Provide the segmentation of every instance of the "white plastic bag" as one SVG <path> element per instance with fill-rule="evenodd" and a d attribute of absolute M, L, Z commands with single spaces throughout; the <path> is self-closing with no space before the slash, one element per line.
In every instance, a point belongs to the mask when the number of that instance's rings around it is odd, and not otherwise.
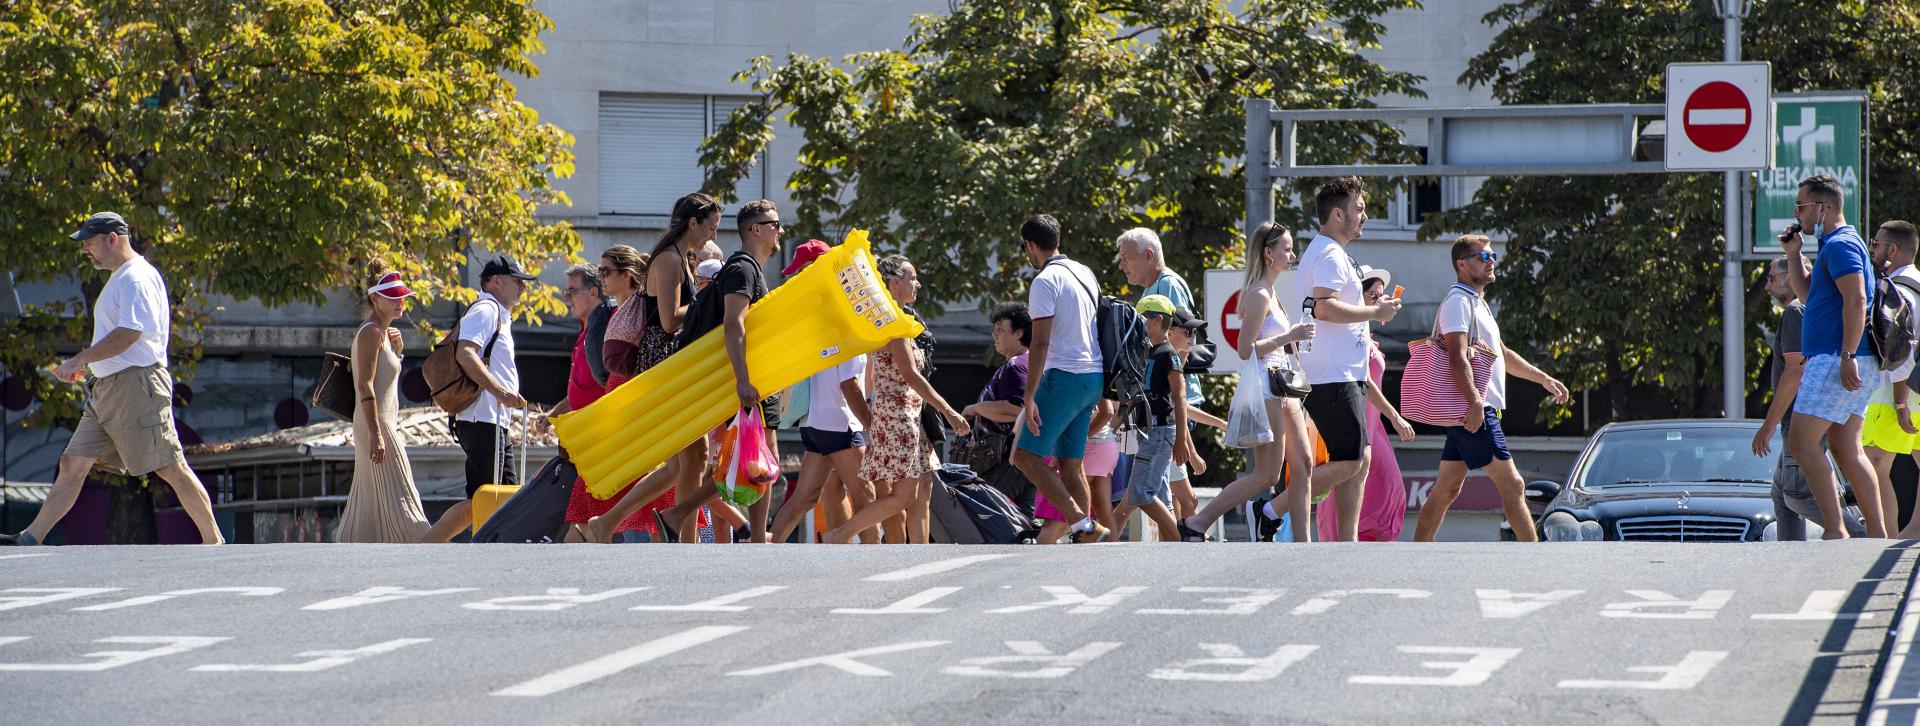
<path fill-rule="evenodd" d="M 1235 448 L 1248 449 L 1272 442 L 1274 438 L 1266 410 L 1265 391 L 1267 384 L 1264 363 L 1260 357 L 1253 357 L 1242 362 L 1223 440 L 1224 444 Z"/>

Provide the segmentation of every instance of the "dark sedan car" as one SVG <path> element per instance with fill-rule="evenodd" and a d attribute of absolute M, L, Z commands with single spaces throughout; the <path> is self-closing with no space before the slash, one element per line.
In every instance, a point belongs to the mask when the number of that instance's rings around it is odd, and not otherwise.
<path fill-rule="evenodd" d="M 1573 467 L 1566 486 L 1539 480 L 1528 485 L 1528 500 L 1546 503 L 1537 522 L 1542 539 L 1559 541 L 1729 542 L 1775 540 L 1774 510 L 1770 496 L 1772 476 L 1783 444 L 1776 433 L 1771 456 L 1757 457 L 1750 451 L 1758 420 L 1708 419 L 1628 422 L 1606 425 L 1591 437 Z M 1818 538 L 1818 523 L 1808 522 L 1809 538 Z"/>

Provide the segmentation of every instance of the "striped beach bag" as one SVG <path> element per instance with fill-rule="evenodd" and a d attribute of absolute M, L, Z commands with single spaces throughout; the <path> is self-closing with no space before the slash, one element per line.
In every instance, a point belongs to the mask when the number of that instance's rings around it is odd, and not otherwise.
<path fill-rule="evenodd" d="M 1445 342 L 1439 333 L 1437 316 L 1431 337 L 1410 342 L 1408 346 L 1410 356 L 1401 380 L 1399 411 L 1411 421 L 1442 427 L 1458 426 L 1468 414 L 1468 403 L 1460 392 L 1453 376 Z M 1489 386 L 1497 353 L 1483 344 L 1478 337 L 1477 314 L 1470 318 L 1468 335 L 1473 379 L 1477 390 L 1484 394 Z M 1457 289 L 1448 295 L 1461 294 Z"/>

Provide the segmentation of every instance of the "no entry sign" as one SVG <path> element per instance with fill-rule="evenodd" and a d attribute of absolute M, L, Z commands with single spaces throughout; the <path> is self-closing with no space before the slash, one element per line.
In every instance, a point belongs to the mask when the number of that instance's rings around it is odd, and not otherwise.
<path fill-rule="evenodd" d="M 1667 69 L 1666 115 L 1667 119 L 1666 168 L 1670 170 L 1696 170 L 1721 171 L 1772 167 L 1773 137 L 1770 67 L 1765 63 L 1712 63 L 1708 64 L 1670 64 Z"/>

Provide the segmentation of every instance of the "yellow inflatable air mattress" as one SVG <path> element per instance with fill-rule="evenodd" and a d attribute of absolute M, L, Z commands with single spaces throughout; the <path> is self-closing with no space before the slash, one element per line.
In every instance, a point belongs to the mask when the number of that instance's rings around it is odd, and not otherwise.
<path fill-rule="evenodd" d="M 594 497 L 607 499 L 728 419 L 738 408 L 733 370 L 726 356 L 723 327 L 714 329 L 690 345 L 585 408 L 554 419 L 554 429 Z M 917 336 L 925 327 L 900 308 L 883 286 L 864 230 L 853 230 L 841 244 L 751 306 L 746 317 L 746 360 L 753 384 L 764 396 L 787 388 L 824 369 L 878 349 L 890 340 Z"/>

